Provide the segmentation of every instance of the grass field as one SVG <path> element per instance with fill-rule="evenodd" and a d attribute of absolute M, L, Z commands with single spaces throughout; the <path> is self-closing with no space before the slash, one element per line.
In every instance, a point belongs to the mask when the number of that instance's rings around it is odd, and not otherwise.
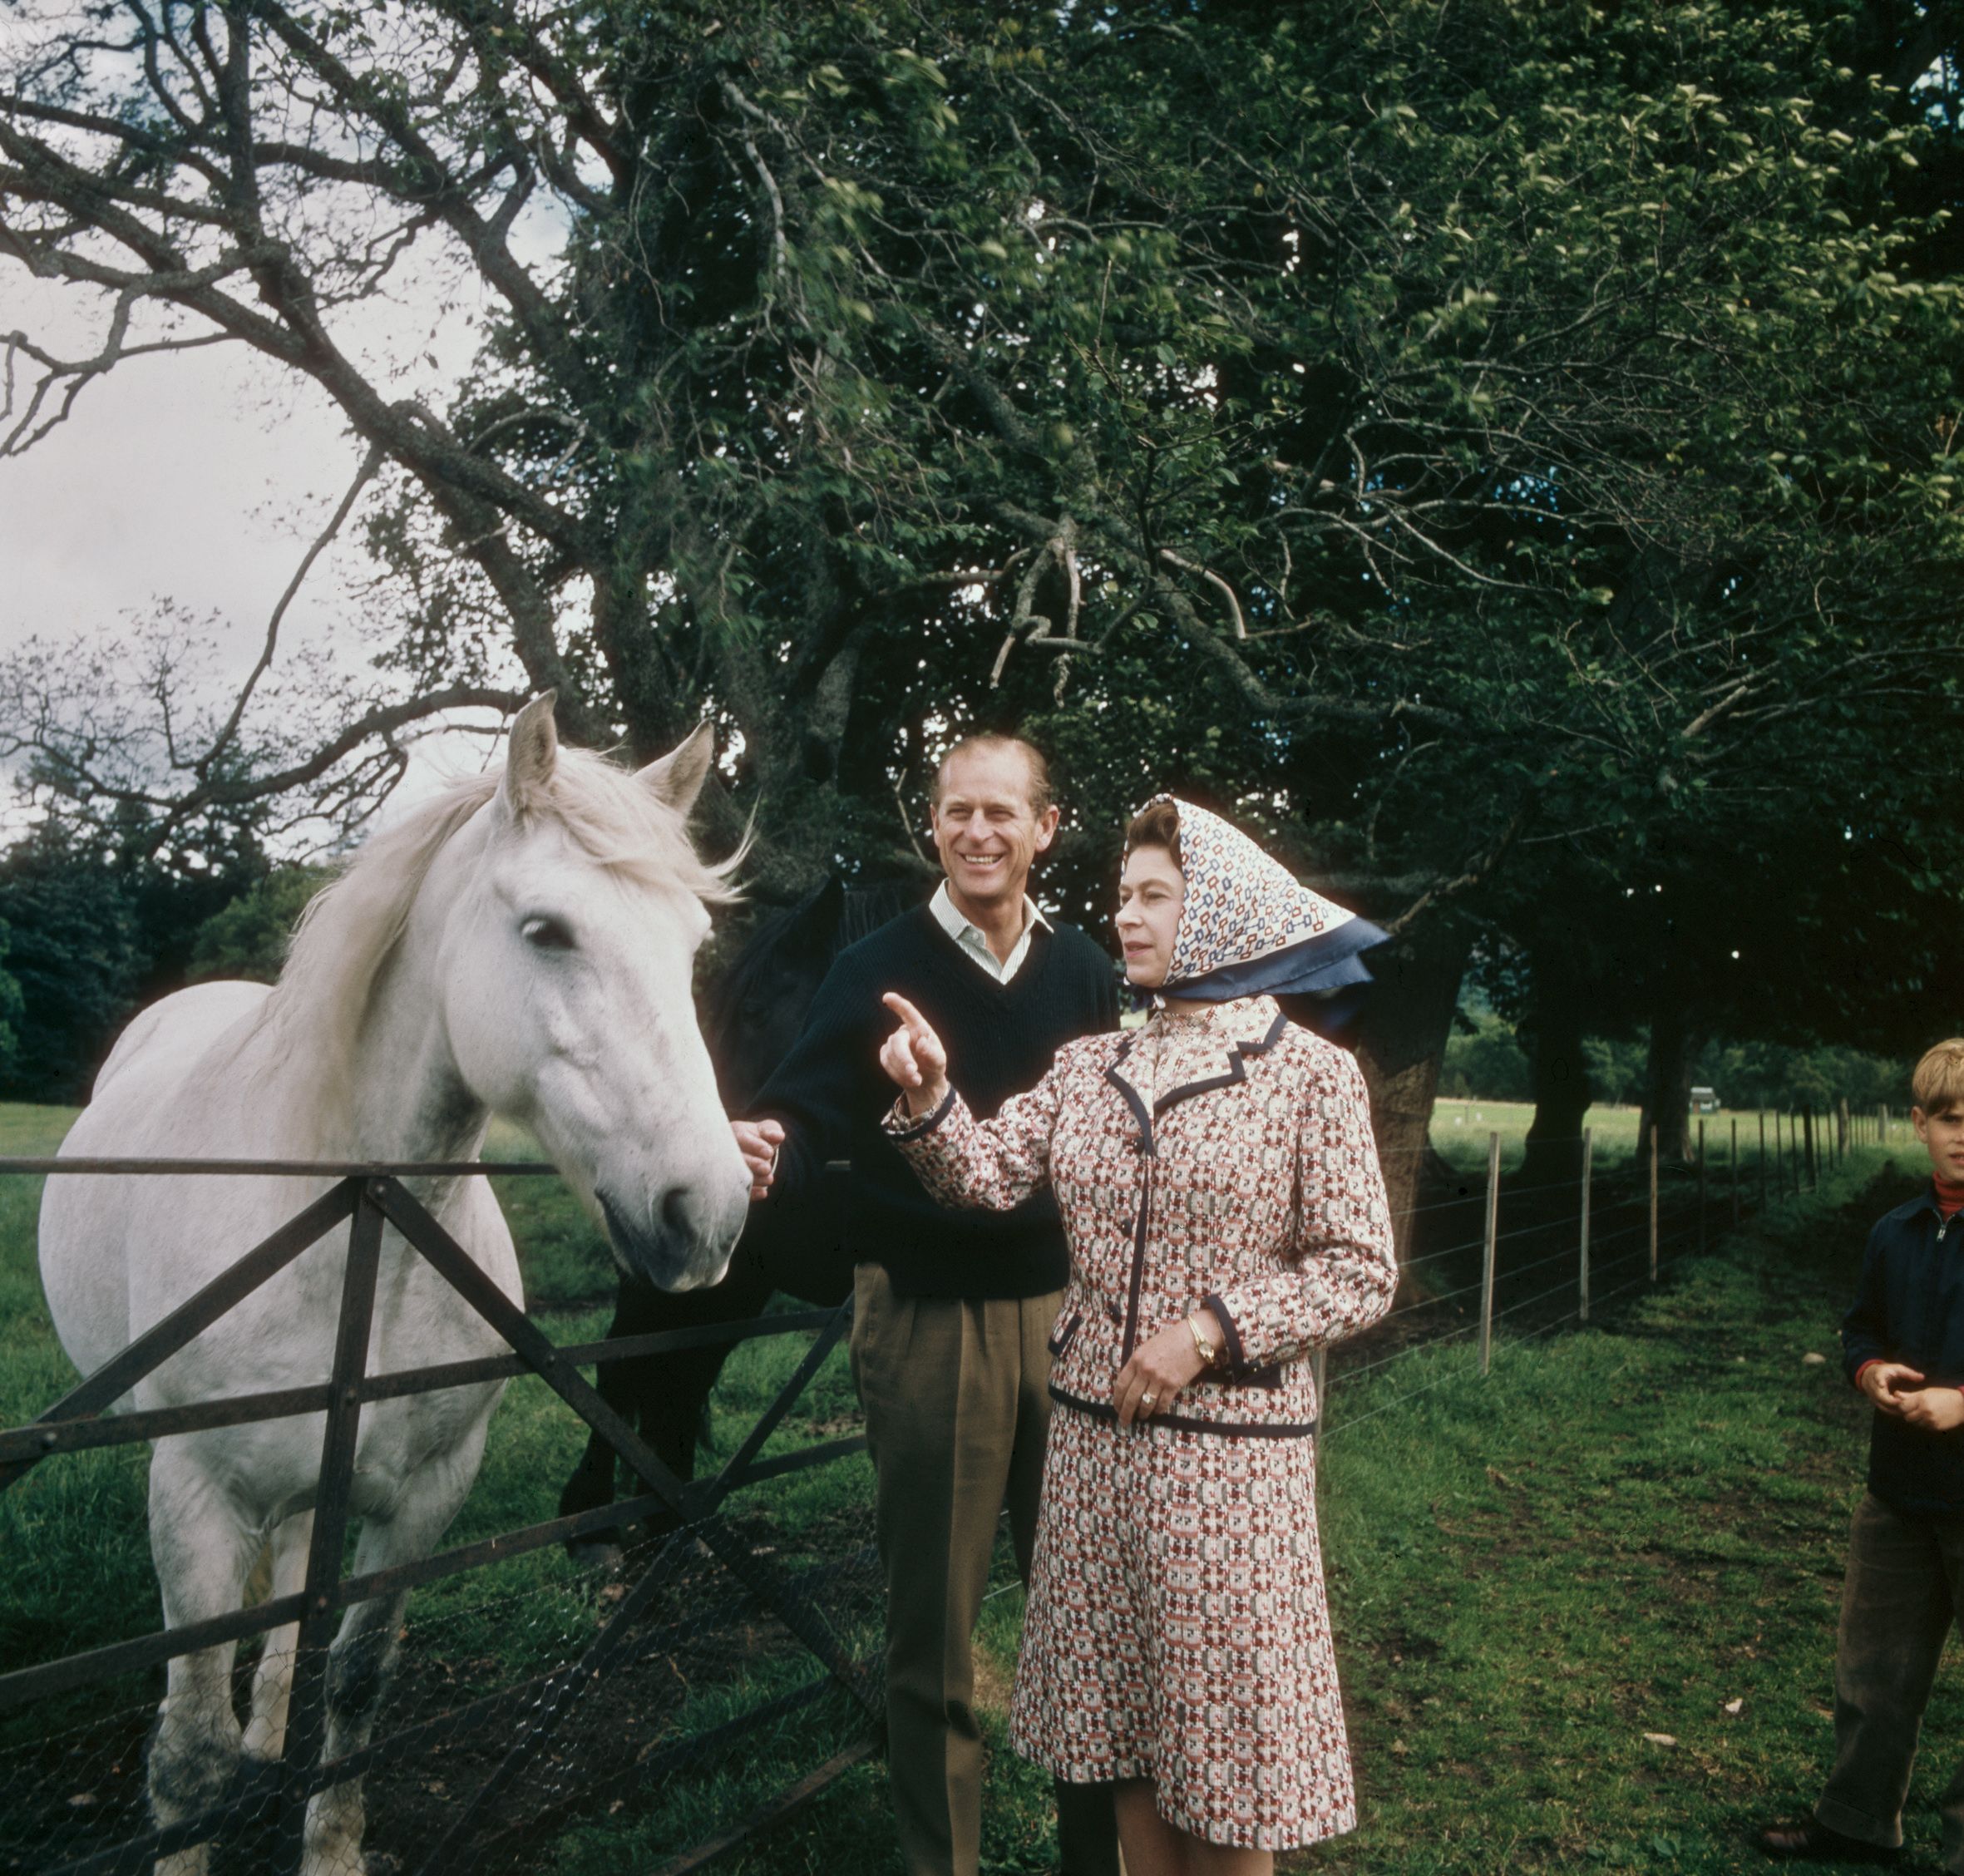
<path fill-rule="evenodd" d="M 1765 1869 L 1749 1838 L 1760 1823 L 1808 1809 L 1829 1761 L 1832 1646 L 1847 1523 L 1863 1475 L 1864 1413 L 1840 1378 L 1834 1330 L 1869 1219 L 1907 1189 L 1908 1165 L 1870 1153 L 1706 1258 L 1684 1260 L 1609 1326 L 1502 1345 L 1486 1381 L 1468 1350 L 1418 1351 L 1333 1404 L 1325 1453 L 1321 1521 L 1361 1810 L 1356 1834 L 1282 1859 L 1285 1870 L 1360 1876 L 1629 1869 L 1709 1876 Z M 894 1871 L 878 1769 L 867 1766 L 823 1795 L 802 1818 L 726 1866 L 750 1876 L 831 1869 Z M 988 1720 L 993 1750 L 985 1809 L 984 1869 L 1030 1872 L 1047 1867 L 1045 1782 L 1006 1750 L 999 1708 Z M 1909 1806 L 1906 1876 L 1937 1872 L 1936 1804 L 1964 1717 L 1964 1687 L 1954 1647 L 1929 1711 L 1927 1736 L 1941 1745 L 1918 1770 Z M 983 1636 L 999 1689 L 1014 1671 L 1015 1592 L 993 1606 Z"/>
<path fill-rule="evenodd" d="M 1471 1171 L 1485 1166 L 1489 1133 L 1499 1133 L 1503 1174 L 1520 1166 L 1534 1111 L 1531 1103 L 1443 1099 L 1435 1105 L 1430 1133 L 1434 1147 L 1458 1168 Z M 1709 1165 L 1716 1177 L 1729 1168 L 1734 1127 L 1736 1123 L 1742 1171 L 1749 1180 L 1756 1175 L 1762 1118 L 1758 1110 L 1721 1110 L 1704 1118 Z M 1591 1133 L 1596 1163 L 1606 1168 L 1628 1164 L 1639 1150 L 1640 1110 L 1635 1106 L 1598 1106 L 1589 1108 L 1582 1124 Z M 1777 1165 L 1784 1123 L 1769 1113 L 1764 1118 L 1768 1160 Z M 1892 1143 L 1908 1151 L 1915 1148 L 1907 1121 L 1892 1123 Z"/>
<path fill-rule="evenodd" d="M 1419 1349 L 1335 1395 L 1324 1454 L 1323 1528 L 1362 1810 L 1356 1835 L 1285 1860 L 1292 1869 L 1411 1876 L 1450 1871 L 1755 1869 L 1746 1834 L 1765 1815 L 1804 1807 L 1826 1764 L 1829 1661 L 1845 1521 L 1860 1480 L 1861 1416 L 1833 1362 L 1833 1329 L 1866 1221 L 1906 1187 L 1908 1168 L 1872 1151 L 1704 1259 L 1683 1261 L 1602 1328 L 1503 1344 L 1483 1383 L 1468 1348 Z M 58 1460 L 0 1499 L 0 1664 L 12 1666 L 152 1627 L 155 1605 L 143 1540 L 143 1459 L 132 1450 Z M 412 1664 L 442 1674 L 446 1701 L 566 1657 L 607 1612 L 607 1589 L 550 1551 L 417 1593 L 409 1617 Z M 834 1750 L 849 1722 L 821 1706 L 705 1769 L 539 1843 L 536 1864 L 580 1876 L 629 1876 L 701 1837 Z M 1020 1594 L 1005 1573 L 984 1614 L 983 1705 L 991 1748 L 984 1867 L 1030 1873 L 1050 1867 L 1048 1781 L 1008 1753 L 1000 1729 L 1020 1618 Z M 509 1390 L 457 1542 L 545 1515 L 580 1443 L 577 1426 L 536 1383 Z M 864 1765 L 723 1866 L 756 1876 L 849 1868 L 874 1876 L 897 1871 L 880 1768 Z M 0 1423 L 30 1417 L 68 1378 L 46 1323 L 32 1261 L 32 1181 L 0 1181 Z M 761 1488 L 743 1516 L 760 1548 L 787 1568 L 863 1538 L 871 1508 L 866 1468 L 851 1462 Z M 564 1338 L 604 1326 L 589 1302 L 605 1278 L 595 1241 L 550 1181 L 516 1182 L 530 1280 Z M 667 1659 L 687 1693 L 669 1696 L 649 1742 L 705 1725 L 809 1671 L 794 1659 L 762 1657 L 707 1675 L 679 1648 Z M 797 1339 L 739 1350 L 717 1401 L 717 1440 L 725 1452 L 801 1351 Z M 836 1355 L 778 1440 L 795 1444 L 850 1424 L 851 1386 Z M 75 1701 L 0 1732 L 0 1792 L 7 1772 L 85 1711 Z M 0 1153 L 46 1151 L 66 1122 L 53 1110 L 0 1108 Z M 1938 1760 L 1920 1773 L 1912 1803 L 1912 1873 L 1933 1870 Z M 1457 1161 L 1461 1138 L 1523 1115 L 1478 1103 L 1462 1128 L 1447 1108 L 1434 1136 Z M 1953 1661 L 1931 1711 L 1931 1737 L 1948 1741 L 1964 1718 Z M 117 1691 L 136 1739 L 150 1690 L 132 1683 Z M 873 1645 L 864 1611 L 843 1632 L 856 1651 Z"/>

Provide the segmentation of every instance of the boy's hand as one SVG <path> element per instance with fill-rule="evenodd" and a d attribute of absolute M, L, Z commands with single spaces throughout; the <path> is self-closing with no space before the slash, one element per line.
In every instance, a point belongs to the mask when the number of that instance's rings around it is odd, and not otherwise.
<path fill-rule="evenodd" d="M 1880 1410 L 1894 1417 L 1905 1417 L 1907 1400 L 1915 1396 L 1897 1392 L 1898 1389 L 1920 1388 L 1925 1378 L 1922 1372 L 1901 1363 L 1878 1361 L 1870 1363 L 1861 1373 L 1858 1385 Z"/>
<path fill-rule="evenodd" d="M 1964 1393 L 1952 1386 L 1937 1386 L 1903 1396 L 1900 1411 L 1902 1418 L 1909 1424 L 1930 1432 L 1946 1432 L 1964 1425 Z"/>

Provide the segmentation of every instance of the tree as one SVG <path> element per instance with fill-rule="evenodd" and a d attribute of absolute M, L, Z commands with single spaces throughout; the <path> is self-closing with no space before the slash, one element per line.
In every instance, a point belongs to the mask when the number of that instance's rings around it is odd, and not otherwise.
<path fill-rule="evenodd" d="M 1073 912 L 1102 904 L 1123 810 L 1170 781 L 1232 812 L 1324 885 L 1393 927 L 1395 983 L 1360 1040 L 1391 1155 L 1414 1165 L 1462 966 L 1480 928 L 1522 931 L 1557 867 L 1599 905 L 1662 852 L 1715 855 L 1724 832 L 1794 784 L 1845 825 L 1883 755 L 1954 723 L 1956 305 L 1944 207 L 1956 143 L 1953 101 L 1905 91 L 1957 23 L 1949 7 L 1253 6 L 1112 9 L 839 0 L 812 7 L 604 4 L 574 15 L 498 0 L 418 0 L 397 10 L 113 0 L 101 25 L 41 0 L 43 33 L 16 56 L 0 101 L 0 252 L 105 295 L 107 343 L 80 361 L 14 342 L 28 385 L 8 445 L 27 448 L 75 395 L 146 347 L 248 344 L 336 399 L 355 439 L 349 499 L 399 600 L 370 689 L 343 694 L 299 743 L 249 696 L 172 738 L 47 667 L 16 672 L 16 737 L 45 786 L 143 810 L 156 829 L 315 787 L 357 814 L 399 766 L 394 738 L 435 713 L 555 685 L 571 733 L 652 753 L 707 708 L 735 753 L 723 827 L 759 810 L 757 890 L 781 898 L 841 857 L 871 872 L 914 866 L 909 817 L 948 721 L 1019 720 L 1065 746 L 1081 816 L 1050 885 Z M 496 307 L 480 363 L 442 410 L 405 403 L 336 341 L 339 309 L 437 250 Z M 530 262 L 514 230 L 540 211 L 565 232 L 550 261 Z"/>
<path fill-rule="evenodd" d="M 135 1006 L 145 961 L 126 876 L 99 855 L 77 852 L 57 839 L 43 839 L 16 848 L 0 871 L 0 913 L 10 931 L 7 973 L 17 984 L 21 997 L 14 1044 L 0 1089 L 7 1098 L 64 1102 L 83 1100 L 114 1032 Z"/>
<path fill-rule="evenodd" d="M 328 869 L 313 866 L 278 867 L 203 922 L 196 930 L 185 971 L 188 980 L 244 979 L 268 983 L 275 981 L 284 963 L 292 933 L 305 906 L 332 877 Z"/>

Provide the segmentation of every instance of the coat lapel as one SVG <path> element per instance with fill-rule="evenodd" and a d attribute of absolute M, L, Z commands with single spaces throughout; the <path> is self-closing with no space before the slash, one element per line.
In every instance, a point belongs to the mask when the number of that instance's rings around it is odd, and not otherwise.
<path fill-rule="evenodd" d="M 1124 1098 L 1139 1132 L 1142 1150 L 1149 1153 L 1153 1150 L 1151 1106 L 1143 1091 L 1129 1074 L 1128 1060 L 1136 1044 L 1139 1031 L 1129 1032 L 1121 1042 L 1113 1060 L 1105 1072 L 1105 1078 Z"/>
<path fill-rule="evenodd" d="M 1246 1079 L 1246 1057 L 1266 1051 L 1281 1038 L 1287 1019 L 1269 998 L 1251 999 L 1248 1015 L 1257 1021 L 1266 1013 L 1272 1019 L 1253 1034 L 1231 1039 L 1231 1032 L 1225 1032 L 1220 1042 L 1217 1063 L 1203 1063 L 1198 1074 L 1159 1093 L 1152 1108 L 1155 1118 L 1180 1102 L 1212 1089 L 1231 1086 Z"/>

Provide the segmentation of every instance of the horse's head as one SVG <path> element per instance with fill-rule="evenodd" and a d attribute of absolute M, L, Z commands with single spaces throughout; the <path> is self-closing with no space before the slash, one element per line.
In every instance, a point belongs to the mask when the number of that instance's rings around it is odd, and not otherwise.
<path fill-rule="evenodd" d="M 846 893 L 841 880 L 832 875 L 800 902 L 764 921 L 750 938 L 706 1000 L 705 1029 L 723 1097 L 733 1110 L 741 1113 L 752 1103 L 802 1030 L 816 994 L 836 953 Z"/>
<path fill-rule="evenodd" d="M 605 1228 L 619 1263 L 665 1289 L 687 1289 L 719 1281 L 745 1221 L 748 1181 L 721 1105 L 691 999 L 692 960 L 711 924 L 706 901 L 727 896 L 718 876 L 695 857 L 683 825 L 708 772 L 713 743 L 705 724 L 668 756 L 632 775 L 595 756 L 558 747 L 550 694 L 527 705 L 513 723 L 502 781 L 482 811 L 486 832 L 469 887 L 450 902 L 443 936 L 444 1025 L 459 1071 L 480 1102 L 528 1126 Z"/>

